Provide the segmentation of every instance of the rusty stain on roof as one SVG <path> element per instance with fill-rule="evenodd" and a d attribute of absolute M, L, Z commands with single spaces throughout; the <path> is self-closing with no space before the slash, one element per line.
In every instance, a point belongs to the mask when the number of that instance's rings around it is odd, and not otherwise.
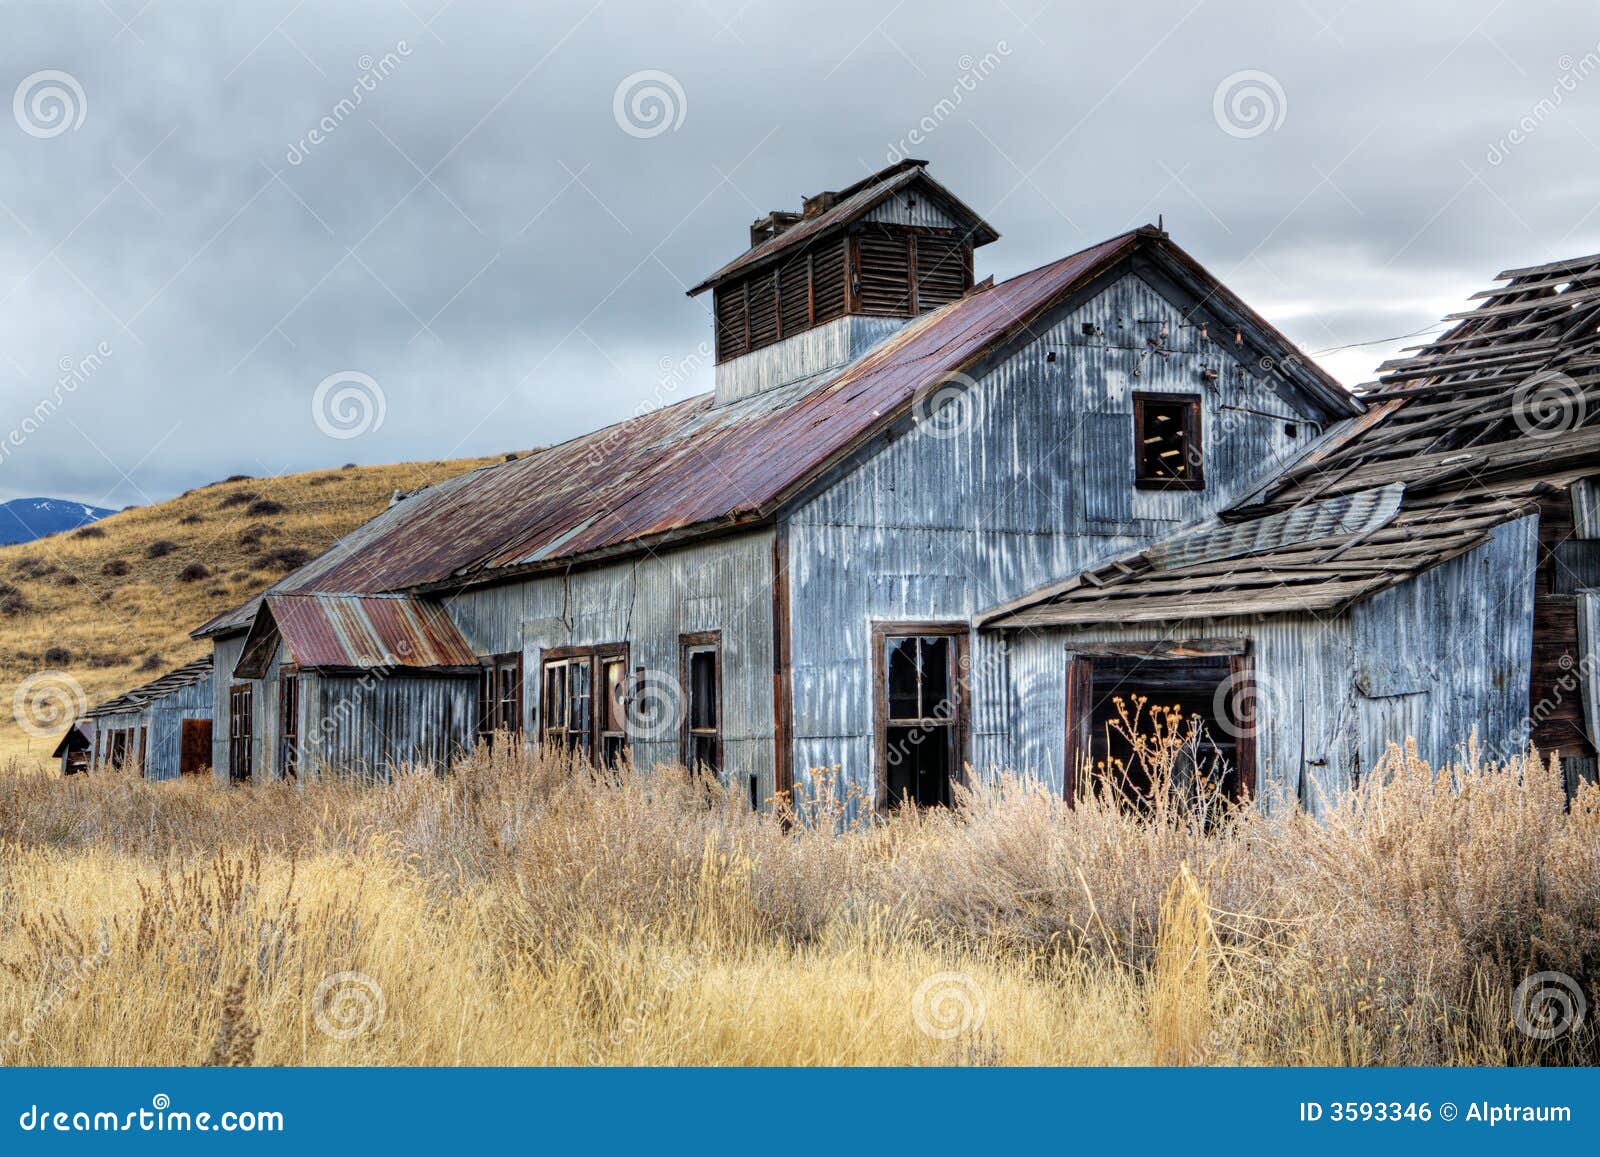
<path fill-rule="evenodd" d="M 399 595 L 268 595 L 261 603 L 234 674 L 249 678 L 262 677 L 281 637 L 287 651 L 287 661 L 302 670 L 370 670 L 404 668 L 476 668 L 476 654 L 441 606 L 434 601 Z"/>

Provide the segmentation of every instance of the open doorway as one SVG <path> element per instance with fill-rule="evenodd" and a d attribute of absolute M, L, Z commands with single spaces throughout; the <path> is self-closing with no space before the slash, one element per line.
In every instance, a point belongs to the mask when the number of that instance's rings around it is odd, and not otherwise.
<path fill-rule="evenodd" d="M 1136 735 L 1149 745 L 1162 735 L 1177 748 L 1165 760 L 1176 787 L 1199 799 L 1217 794 L 1234 801 L 1255 793 L 1255 697 L 1253 665 L 1242 644 L 1217 642 L 1212 644 L 1164 645 L 1141 650 L 1107 648 L 1068 656 L 1066 795 L 1069 803 L 1080 789 L 1087 769 L 1102 775 L 1134 808 L 1148 808 L 1154 788 L 1152 760 L 1140 757 Z"/>

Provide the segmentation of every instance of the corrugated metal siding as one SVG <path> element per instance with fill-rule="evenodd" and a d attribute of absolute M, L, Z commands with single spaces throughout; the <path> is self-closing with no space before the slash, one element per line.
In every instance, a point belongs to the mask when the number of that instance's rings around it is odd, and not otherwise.
<path fill-rule="evenodd" d="M 724 771 L 730 782 L 742 788 L 754 773 L 763 800 L 774 792 L 774 760 L 772 578 L 772 531 L 761 531 L 710 541 L 606 567 L 463 592 L 446 599 L 446 606 L 479 654 L 519 652 L 525 657 L 525 727 L 536 734 L 541 653 L 551 647 L 628 643 L 630 667 L 664 673 L 676 682 L 679 675 L 679 634 L 713 630 L 722 631 L 722 691 Z M 660 734 L 633 736 L 634 758 L 642 767 L 681 759 L 676 726 Z"/>
<path fill-rule="evenodd" d="M 95 719 L 98 734 L 117 728 L 147 728 L 144 776 L 152 780 L 174 779 L 179 777 L 182 721 L 186 719 L 205 719 L 213 717 L 213 678 L 208 678 L 175 690 L 137 711 L 110 713 Z"/>
<path fill-rule="evenodd" d="M 360 675 L 321 675 L 311 687 L 302 687 L 303 717 L 302 742 L 303 766 L 320 774 L 380 779 L 405 766 L 444 768 L 471 746 L 475 738 L 478 684 L 475 678 L 457 676 L 391 675 L 371 672 Z"/>
<path fill-rule="evenodd" d="M 934 228 L 961 228 L 961 223 L 932 202 L 928 196 L 913 188 L 906 191 L 899 191 L 866 213 L 862 219 L 866 221 Z"/>
<path fill-rule="evenodd" d="M 227 782 L 229 765 L 229 690 L 236 681 L 233 672 L 243 648 L 245 637 L 242 633 L 213 639 L 213 656 L 214 662 L 212 684 L 213 750 L 212 765 L 213 777 L 222 782 Z M 254 694 L 261 694 L 258 680 Z"/>
<path fill-rule="evenodd" d="M 722 404 L 838 369 L 859 357 L 872 347 L 902 328 L 911 319 L 846 315 L 715 366 L 715 400 Z"/>
<path fill-rule="evenodd" d="M 1528 518 L 1497 528 L 1490 542 L 1380 597 L 1328 618 L 1309 615 L 1205 619 L 1182 624 L 1177 638 L 1249 638 L 1258 690 L 1258 786 L 1264 800 L 1295 799 L 1314 810 L 1382 755 L 1387 742 L 1414 737 L 1423 757 L 1437 763 L 1454 758 L 1476 728 L 1480 746 L 1494 753 L 1516 752 L 1526 740 L 1531 651 L 1533 573 L 1538 519 Z M 1072 642 L 1160 641 L 1166 633 L 1152 623 L 1008 633 L 1013 746 L 1009 760 L 995 753 L 991 761 L 1037 774 L 1060 791 L 1065 741 L 1065 666 Z"/>
<path fill-rule="evenodd" d="M 984 373 L 967 402 L 972 420 L 945 437 L 943 423 L 914 429 L 795 511 L 787 531 L 792 593 L 795 771 L 841 764 L 854 782 L 870 793 L 873 728 L 869 628 L 874 621 L 957 620 L 1121 553 L 1180 522 L 1196 521 L 1247 490 L 1274 462 L 1298 452 L 1316 433 L 1311 421 L 1294 413 L 1226 344 L 1202 340 L 1196 328 L 1184 328 L 1182 310 L 1132 274 L 1081 305 L 1035 327 L 1036 338 Z M 1133 492 L 1132 390 L 1202 394 L 1208 487 L 1202 492 Z M 997 643 L 977 641 L 971 654 L 990 690 L 974 692 L 970 755 L 975 766 L 1060 766 L 1060 742 L 1049 762 L 1034 744 L 1030 713 L 1041 710 L 1031 696 L 1013 700 L 991 684 L 1002 676 L 1024 686 L 1061 678 L 1034 668 L 1032 655 L 990 655 Z M 1224 403 L 1281 413 L 1300 425 L 1292 438 L 1278 419 L 1238 420 Z M 1154 356 L 1144 340 L 1164 328 L 1166 357 Z M 1048 693 L 1057 735 L 1065 694 Z M 1019 750 L 1006 741 L 1007 733 L 1025 737 Z M 1207 368 L 1218 371 L 1214 385 L 1202 375 Z"/>

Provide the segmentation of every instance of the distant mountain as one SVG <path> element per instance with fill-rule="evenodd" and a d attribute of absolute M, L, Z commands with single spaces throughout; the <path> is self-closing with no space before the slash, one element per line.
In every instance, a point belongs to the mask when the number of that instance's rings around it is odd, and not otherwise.
<path fill-rule="evenodd" d="M 61 499 L 45 498 L 19 498 L 0 504 L 0 545 L 17 544 L 66 530 L 71 530 L 114 514 L 114 510 Z"/>

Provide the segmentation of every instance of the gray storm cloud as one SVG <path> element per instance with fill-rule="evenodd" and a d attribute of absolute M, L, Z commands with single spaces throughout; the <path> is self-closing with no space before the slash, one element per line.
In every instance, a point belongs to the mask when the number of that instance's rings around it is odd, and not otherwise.
<path fill-rule="evenodd" d="M 1600 249 L 1600 21 L 1590 4 L 1464 4 L 1433 18 L 1390 4 L 950 4 L 692 5 L 429 2 L 318 5 L 90 0 L 0 6 L 0 95 L 13 97 L 0 126 L 0 498 L 43 493 L 110 505 L 150 501 L 228 474 L 497 452 L 552 442 L 631 414 L 649 399 L 709 386 L 707 305 L 683 290 L 742 249 L 750 219 L 914 154 L 1004 234 L 979 254 L 979 275 L 1009 276 L 1158 216 L 1187 248 L 1351 385 L 1402 343 L 1381 340 L 1426 329 L 1501 268 Z M 331 435 L 312 405 L 320 384 L 340 373 L 364 374 L 382 390 L 383 422 Z"/>

